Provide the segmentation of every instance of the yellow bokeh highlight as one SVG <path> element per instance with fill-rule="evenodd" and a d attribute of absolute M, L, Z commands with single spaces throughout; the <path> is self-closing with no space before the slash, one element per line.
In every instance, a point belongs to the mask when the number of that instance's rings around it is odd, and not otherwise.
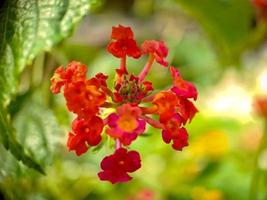
<path fill-rule="evenodd" d="M 193 187 L 192 194 L 192 199 L 195 200 L 224 200 L 223 194 L 220 190 L 214 189 L 209 190 L 203 187 L 195 187 L 194 189 Z"/>
<path fill-rule="evenodd" d="M 228 152 L 229 148 L 229 140 L 227 136 L 224 132 L 220 131 L 212 131 L 202 135 L 197 139 L 190 144 L 190 150 L 189 148 L 190 154 L 191 152 L 193 156 L 202 157 L 207 157 L 211 159 L 218 159 L 225 155 Z"/>

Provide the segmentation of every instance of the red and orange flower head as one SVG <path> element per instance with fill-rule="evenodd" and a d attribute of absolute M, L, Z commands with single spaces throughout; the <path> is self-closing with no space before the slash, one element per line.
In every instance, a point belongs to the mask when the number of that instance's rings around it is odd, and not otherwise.
<path fill-rule="evenodd" d="M 92 79 L 77 82 L 73 82 L 66 85 L 64 89 L 64 96 L 66 100 L 68 109 L 73 112 L 77 114 L 79 117 L 84 118 L 90 118 L 90 116 L 97 114 L 101 105 L 106 102 L 106 94 L 102 87 L 102 86 L 99 81 L 95 78 L 90 78 Z"/>
<path fill-rule="evenodd" d="M 173 92 L 169 91 L 162 91 L 155 95 L 154 99 L 153 100 L 153 105 L 154 103 L 157 107 L 157 113 L 160 117 L 160 122 L 163 122 L 169 120 L 176 112 L 176 108 L 178 104 L 179 100 L 178 98 Z"/>
<path fill-rule="evenodd" d="M 92 116 L 90 120 L 79 119 L 77 118 L 73 121 L 72 128 L 73 132 L 70 132 L 68 138 L 67 145 L 70 151 L 75 151 L 78 156 L 86 152 L 90 146 L 95 146 L 99 144 L 101 140 L 101 133 L 103 129 L 104 124 L 102 119 L 96 116 Z"/>
<path fill-rule="evenodd" d="M 79 156 L 85 153 L 93 147 L 98 147 L 100 143 L 104 144 L 103 135 L 114 141 L 114 146 L 115 150 L 114 154 L 107 156 L 102 160 L 101 165 L 102 171 L 98 173 L 99 179 L 113 183 L 127 182 L 133 178 L 127 174 L 138 170 L 141 166 L 141 161 L 139 153 L 135 151 L 128 151 L 127 148 L 145 132 L 146 124 L 161 130 L 163 141 L 168 144 L 171 143 L 173 149 L 180 151 L 188 145 L 188 134 L 184 126 L 193 119 L 195 115 L 198 111 L 193 102 L 197 99 L 197 90 L 193 83 L 184 80 L 178 70 L 173 67 L 169 67 L 173 81 L 173 85 L 168 89 L 155 93 L 151 82 L 146 80 L 147 75 L 153 65 L 154 61 L 168 68 L 168 61 L 166 60 L 168 53 L 168 49 L 163 41 L 147 40 L 142 44 L 142 52 L 139 48 L 131 28 L 120 25 L 112 28 L 111 41 L 107 48 L 108 52 L 121 60 L 120 68 L 113 70 L 116 75 L 114 87 L 110 88 L 107 83 L 108 76 L 101 73 L 96 74 L 94 77 L 87 79 L 86 75 L 87 71 L 87 67 L 79 62 L 73 61 L 65 68 L 61 66 L 55 70 L 55 72 L 51 79 L 51 88 L 52 93 L 56 94 L 60 92 L 62 87 L 68 110 L 74 113 L 77 117 L 73 120 L 72 129 L 69 133 L 67 144 L 69 151 L 73 151 Z M 137 58 L 149 54 L 147 62 L 139 75 L 135 75 L 127 71 L 126 61 L 127 56 Z"/>
<path fill-rule="evenodd" d="M 55 94 L 59 93 L 61 88 L 62 87 L 69 83 L 74 82 L 82 81 L 85 80 L 87 69 L 88 68 L 84 65 L 78 62 L 74 61 L 70 62 L 72 63 L 69 63 L 66 69 L 66 71 L 63 66 L 61 66 L 58 68 L 56 70 L 52 78 L 51 79 L 51 88 L 50 86 L 51 91 Z"/>

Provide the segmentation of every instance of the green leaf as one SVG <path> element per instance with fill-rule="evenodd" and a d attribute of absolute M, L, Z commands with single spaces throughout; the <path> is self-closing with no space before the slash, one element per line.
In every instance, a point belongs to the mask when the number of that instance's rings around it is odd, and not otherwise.
<path fill-rule="evenodd" d="M 45 174 L 45 173 L 42 167 L 26 153 L 24 149 L 21 144 L 18 143 L 15 137 L 14 133 L 15 133 L 13 128 L 11 125 L 10 119 L 6 116 L 8 116 L 5 109 L 0 104 L 0 131 L 1 129 L 0 139 L 6 149 L 9 149 L 11 153 L 15 156 L 16 159 L 21 161 L 27 166 L 31 168 L 33 168 L 40 172 L 40 173 Z"/>
<path fill-rule="evenodd" d="M 57 121 L 52 111 L 43 104 L 43 102 L 40 102 L 31 97 L 28 101 L 24 103 L 23 107 L 16 115 L 14 119 L 14 127 L 16 128 L 18 140 L 31 155 L 35 158 L 41 163 L 45 165 L 49 164 L 53 158 L 53 154 L 55 146 L 59 144 L 60 137 L 54 133 L 59 133 L 59 129 L 57 125 Z M 38 93 L 34 93 L 37 95 L 42 96 Z"/>
<path fill-rule="evenodd" d="M 17 85 L 17 80 L 18 76 L 24 68 L 27 63 L 31 62 L 34 57 L 41 51 L 48 50 L 56 43 L 69 36 L 72 31 L 74 24 L 78 22 L 87 12 L 89 8 L 89 4 L 88 0 L 45 0 L 47 1 L 39 0 L 9 0 L 4 2 L 4 3 L 0 10 L 0 78 L 0 100 L 9 101 L 11 95 L 15 93 Z"/>
<path fill-rule="evenodd" d="M 87 12 L 89 8 L 89 0 L 7 0 L 0 6 L 0 92 L 0 118 L 0 138 L 5 148 L 10 150 L 15 157 L 26 165 L 35 169 L 43 173 L 43 169 L 29 156 L 25 152 L 22 146 L 17 141 L 15 137 L 15 132 L 11 125 L 11 121 L 6 108 L 16 92 L 18 84 L 19 77 L 25 66 L 32 61 L 35 56 L 40 52 L 44 50 L 48 50 L 55 44 L 70 35 L 75 25 Z"/>
<path fill-rule="evenodd" d="M 221 57 L 221 61 L 226 64 L 237 63 L 242 52 L 247 48 L 253 45 L 263 38 L 266 27 L 264 28 L 260 26 L 253 26 L 253 22 L 255 21 L 255 13 L 250 1 L 244 0 L 177 0 L 175 1 L 182 6 L 182 8 L 200 23 L 208 34 L 214 43 L 214 46 L 218 48 L 219 54 Z"/>

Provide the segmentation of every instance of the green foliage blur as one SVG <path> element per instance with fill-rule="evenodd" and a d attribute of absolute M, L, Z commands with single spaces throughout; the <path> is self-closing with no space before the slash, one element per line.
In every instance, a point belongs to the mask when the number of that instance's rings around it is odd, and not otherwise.
<path fill-rule="evenodd" d="M 46 0 L 5 0 L 0 6 L 0 143 L 0 184 L 0 199 L 13 200 L 153 200 L 254 200 L 267 198 L 267 151 L 255 159 L 264 131 L 264 120 L 254 115 L 252 103 L 255 95 L 267 94 L 267 48 L 266 44 L 267 28 L 267 21 L 259 17 L 257 8 L 248 0 Z M 120 24 L 132 27 L 139 44 L 146 39 L 164 40 L 169 48 L 168 61 L 179 69 L 184 78 L 196 84 L 200 95 L 196 103 L 200 112 L 187 127 L 190 137 L 190 145 L 181 152 L 176 152 L 162 141 L 160 132 L 148 126 L 144 137 L 139 137 L 130 148 L 139 151 L 142 158 L 142 168 L 133 174 L 134 179 L 129 183 L 113 185 L 107 182 L 101 182 L 97 176 L 102 158 L 112 152 L 112 144 L 109 140 L 99 149 L 91 150 L 79 157 L 67 150 L 66 142 L 73 115 L 68 112 L 62 95 L 52 95 L 49 89 L 51 76 L 56 68 L 73 60 L 80 61 L 88 66 L 88 78 L 99 72 L 109 75 L 108 84 L 113 86 L 114 70 L 119 66 L 119 60 L 106 52 L 105 48 L 110 39 L 111 27 Z M 170 86 L 171 79 L 168 71 L 155 63 L 148 78 L 153 82 L 154 88 L 163 89 Z M 147 59 L 143 58 L 137 61 L 133 59 L 127 60 L 129 70 L 138 75 Z M 255 172 L 257 177 L 255 184 Z"/>

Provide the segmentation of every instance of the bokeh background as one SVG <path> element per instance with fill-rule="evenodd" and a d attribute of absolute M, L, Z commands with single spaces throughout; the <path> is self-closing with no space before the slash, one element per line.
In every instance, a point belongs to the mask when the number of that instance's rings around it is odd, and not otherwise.
<path fill-rule="evenodd" d="M 264 119 L 256 115 L 253 109 L 254 96 L 267 94 L 267 20 L 264 9 L 247 0 L 90 0 L 80 5 L 70 7 L 72 13 L 71 18 L 80 18 L 73 21 L 71 34 L 57 38 L 48 48 L 39 48 L 25 66 L 21 66 L 21 71 L 17 77 L 17 89 L 7 106 L 10 121 L 15 129 L 16 138 L 28 154 L 45 168 L 45 176 L 24 165 L 1 145 L 0 150 L 0 199 L 33 200 L 59 199 L 70 200 L 203 200 L 228 200 L 267 199 L 267 150 L 258 151 L 264 132 Z M 105 48 L 110 39 L 111 27 L 119 24 L 132 27 L 139 45 L 146 39 L 157 39 L 165 41 L 169 49 L 168 59 L 172 65 L 178 67 L 184 78 L 196 84 L 200 95 L 196 104 L 200 111 L 187 127 L 190 135 L 190 145 L 181 152 L 176 152 L 162 141 L 160 132 L 147 126 L 147 134 L 134 142 L 131 148 L 139 151 L 142 157 L 142 168 L 133 174 L 134 179 L 130 183 L 113 185 L 107 182 L 100 182 L 97 176 L 101 159 L 112 152 L 111 143 L 106 143 L 99 149 L 91 150 L 78 158 L 73 152 L 68 152 L 66 145 L 67 136 L 73 116 L 67 110 L 62 95 L 52 95 L 49 89 L 50 85 L 49 80 L 57 66 L 68 64 L 72 59 L 85 63 L 88 67 L 88 78 L 100 71 L 109 75 L 109 85 L 113 84 L 114 70 L 119 64 L 119 60 L 107 53 Z M 148 78 L 153 82 L 155 88 L 164 89 L 171 84 L 170 73 L 155 63 Z M 1 12 L 6 13 L 11 2 L 19 9 L 23 9 L 19 14 L 32 12 L 31 7 L 23 6 L 26 1 L 18 1 L 11 0 L 1 4 Z M 146 61 L 144 57 L 140 60 L 128 59 L 128 68 L 137 75 Z M 44 31 L 56 38 L 58 31 L 55 26 L 52 32 L 43 25 Z M 54 16 L 47 6 L 41 16 Z M 46 1 L 48 6 L 62 1 Z M 13 32 L 6 31 L 11 41 Z M 3 14 L 0 19 L 1 26 L 5 18 Z M 4 43 L 3 34 L 0 42 Z M 28 5 L 34 2 L 28 0 Z M 47 20 L 48 24 L 54 22 Z M 1 132 L 5 131 L 1 126 Z"/>

